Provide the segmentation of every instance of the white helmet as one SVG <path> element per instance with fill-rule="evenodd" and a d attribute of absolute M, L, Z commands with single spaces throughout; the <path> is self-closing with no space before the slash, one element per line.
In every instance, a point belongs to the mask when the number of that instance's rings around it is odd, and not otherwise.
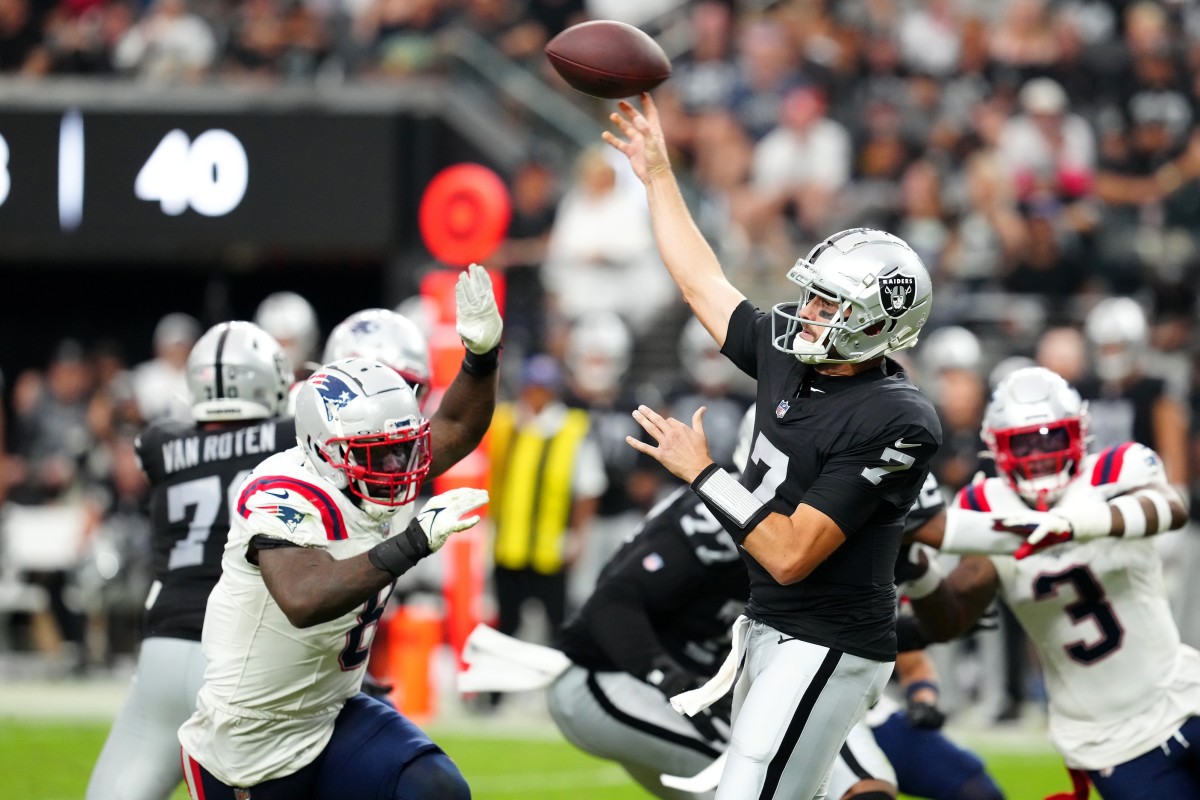
<path fill-rule="evenodd" d="M 1046 509 L 1059 499 L 1070 481 L 1078 472 L 1085 457 L 1088 421 L 1087 406 L 1078 393 L 1062 377 L 1048 369 L 1036 366 L 1016 369 L 997 386 L 985 411 L 982 429 L 982 437 L 999 471 L 1027 503 L 1040 509 Z"/>
<path fill-rule="evenodd" d="M 1120 381 L 1132 374 L 1137 368 L 1137 361 L 1142 356 L 1147 340 L 1147 319 L 1142 307 L 1133 299 L 1125 297 L 1112 297 L 1097 303 L 1088 314 L 1085 323 L 1085 335 L 1095 349 L 1095 371 L 1103 381 Z"/>
<path fill-rule="evenodd" d="M 186 370 L 194 420 L 200 421 L 225 421 L 262 419 L 277 416 L 284 408 L 292 376 L 282 349 L 275 339 L 253 323 L 246 321 L 230 321 L 217 324 L 204 333 L 192 347 L 187 360 Z"/>
<path fill-rule="evenodd" d="M 324 479 L 360 499 L 363 510 L 375 517 L 391 516 L 403 505 L 410 508 L 431 465 L 429 422 L 421 415 L 413 389 L 390 367 L 372 359 L 350 357 L 323 366 L 303 383 L 296 397 L 296 436 L 311 468 Z"/>
<path fill-rule="evenodd" d="M 279 342 L 288 358 L 293 372 L 297 371 L 314 352 L 318 342 L 319 331 L 316 313 L 310 303 L 303 297 L 295 292 L 281 291 L 269 295 L 261 301 L 256 311 L 254 321 Z"/>
<path fill-rule="evenodd" d="M 414 322 L 398 313 L 387 309 L 374 308 L 356 312 L 337 325 L 327 339 L 322 361 L 327 363 L 351 356 L 357 356 L 375 359 L 396 370 L 412 387 L 421 406 L 428 396 L 431 383 L 431 371 L 427 339 Z"/>
<path fill-rule="evenodd" d="M 901 239 L 883 231 L 856 227 L 830 236 L 794 265 L 786 277 L 803 289 L 799 303 L 777 303 L 772 310 L 772 340 L 775 347 L 807 364 L 863 362 L 914 345 L 933 304 L 930 274 L 917 254 Z M 839 310 L 831 320 L 801 319 L 798 315 L 814 294 L 839 305 Z M 822 329 L 812 342 L 801 337 L 805 327 Z"/>
<path fill-rule="evenodd" d="M 688 319 L 681 332 L 678 347 L 678 355 L 686 371 L 695 385 L 702 390 L 718 390 L 726 388 L 736 377 L 738 369 L 721 351 L 716 342 L 697 317 L 693 316 Z"/>
<path fill-rule="evenodd" d="M 953 369 L 976 370 L 982 361 L 982 348 L 976 335 L 966 328 L 959 326 L 947 326 L 936 329 L 926 336 L 918 353 L 923 367 L 930 373 Z"/>
<path fill-rule="evenodd" d="M 566 343 L 564 357 L 566 367 L 576 388 L 587 394 L 602 395 L 616 392 L 620 382 L 629 368 L 632 356 L 633 342 L 632 337 L 626 325 L 619 315 L 609 311 L 595 310 L 583 314 L 572 324 Z"/>

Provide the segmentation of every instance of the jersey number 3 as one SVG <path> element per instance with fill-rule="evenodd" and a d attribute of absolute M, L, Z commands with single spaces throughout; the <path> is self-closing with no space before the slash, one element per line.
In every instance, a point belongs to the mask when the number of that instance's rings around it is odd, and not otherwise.
<path fill-rule="evenodd" d="M 1083 566 L 1076 566 L 1060 573 L 1039 575 L 1033 583 L 1033 595 L 1038 601 L 1056 596 L 1060 585 L 1070 583 L 1075 589 L 1078 599 L 1064 609 L 1074 623 L 1079 623 L 1091 617 L 1103 635 L 1098 641 L 1089 644 L 1081 640 L 1065 645 L 1064 649 L 1072 659 L 1085 665 L 1094 664 L 1119 648 L 1123 640 L 1124 630 L 1107 600 L 1105 593 L 1089 569 Z"/>

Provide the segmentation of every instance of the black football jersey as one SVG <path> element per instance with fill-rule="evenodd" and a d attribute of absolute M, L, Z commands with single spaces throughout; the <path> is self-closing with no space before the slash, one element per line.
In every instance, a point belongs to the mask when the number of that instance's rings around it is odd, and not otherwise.
<path fill-rule="evenodd" d="M 834 519 L 847 540 L 804 579 L 788 586 L 779 584 L 748 553 L 742 552 L 750 574 L 751 593 L 747 614 L 791 636 L 870 659 L 891 661 L 896 655 L 894 566 L 907 514 L 918 497 L 927 476 L 929 463 L 941 440 L 940 425 L 932 403 L 911 382 L 897 363 L 886 358 L 880 367 L 850 376 L 825 376 L 771 345 L 771 318 L 745 300 L 732 315 L 723 353 L 758 382 L 754 436 L 749 462 L 740 482 L 773 511 L 789 516 L 804 502 Z"/>
<path fill-rule="evenodd" d="M 249 472 L 267 457 L 296 445 L 294 420 L 283 419 L 220 426 L 207 431 L 198 425 L 170 420 L 152 424 L 138 437 L 137 450 L 151 487 L 150 502 L 155 580 L 144 621 L 144 635 L 200 640 L 207 598 L 221 575 L 221 561 L 230 525 L 230 511 L 237 488 Z"/>
<path fill-rule="evenodd" d="M 557 645 L 576 663 L 593 670 L 621 670 L 642 678 L 650 672 L 655 657 L 665 653 L 696 675 L 712 676 L 730 648 L 730 630 L 749 596 L 748 576 L 734 541 L 690 488 L 682 487 L 661 502 L 602 569 L 592 596 L 559 633 Z"/>

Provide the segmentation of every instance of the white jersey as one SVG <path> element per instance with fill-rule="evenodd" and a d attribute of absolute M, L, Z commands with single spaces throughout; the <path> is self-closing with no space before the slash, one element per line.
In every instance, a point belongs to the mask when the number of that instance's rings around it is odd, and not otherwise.
<path fill-rule="evenodd" d="M 183 749 L 225 784 L 242 788 L 292 774 L 316 759 L 331 738 L 335 720 L 345 701 L 359 691 L 374 630 L 392 587 L 386 587 L 364 604 L 334 620 L 303 629 L 292 626 L 267 589 L 258 567 L 246 559 L 250 538 L 261 534 L 327 550 L 337 560 L 362 554 L 411 519 L 411 507 L 404 507 L 389 521 L 377 521 L 354 505 L 343 493 L 305 467 L 302 451 L 296 447 L 265 459 L 240 486 L 232 524 L 222 562 L 222 576 L 209 597 L 201 641 L 208 664 L 194 714 L 178 731 Z"/>
<path fill-rule="evenodd" d="M 1009 556 L 991 556 L 1001 583 L 1001 595 L 1037 647 L 1044 670 L 1049 707 L 1049 736 L 1069 767 L 1094 770 L 1116 766 L 1163 744 L 1189 716 L 1200 713 L 1200 653 L 1181 643 L 1169 606 L 1159 557 L 1151 540 L 1106 537 L 1080 543 L 1070 542 L 1041 551 L 1019 561 Z M 1089 456 L 1056 505 L 1070 505 L 1086 497 L 1110 499 L 1150 483 L 1167 483 L 1160 459 L 1153 450 L 1133 442 Z M 990 512 L 1028 511 L 1028 506 L 1003 478 L 994 478 L 963 489 L 955 499 L 958 507 Z"/>

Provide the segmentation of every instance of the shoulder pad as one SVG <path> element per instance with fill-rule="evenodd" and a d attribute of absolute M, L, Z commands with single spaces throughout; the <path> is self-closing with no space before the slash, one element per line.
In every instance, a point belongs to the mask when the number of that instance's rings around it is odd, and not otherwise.
<path fill-rule="evenodd" d="M 1129 442 L 1102 450 L 1097 456 L 1085 476 L 1093 487 L 1120 483 L 1129 486 L 1136 486 L 1148 483 L 1166 482 L 1166 476 L 1161 459 L 1155 451 L 1139 443 Z"/>
<path fill-rule="evenodd" d="M 237 515 L 249 520 L 252 515 L 274 527 L 286 531 L 285 538 L 295 540 L 336 541 L 348 539 L 348 529 L 337 502 L 329 491 L 315 484 L 294 477 L 277 475 L 264 475 L 251 478 L 240 490 L 236 507 Z"/>

